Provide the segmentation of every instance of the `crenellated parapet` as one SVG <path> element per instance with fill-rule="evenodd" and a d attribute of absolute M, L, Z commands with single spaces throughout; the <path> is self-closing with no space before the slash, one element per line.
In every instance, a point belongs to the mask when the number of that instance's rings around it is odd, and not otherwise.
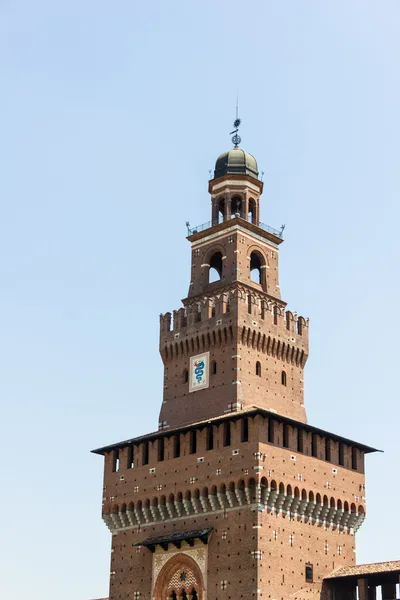
<path fill-rule="evenodd" d="M 185 306 L 177 310 L 160 315 L 160 350 L 164 358 L 189 353 L 196 350 L 207 350 L 211 346 L 232 338 L 235 331 L 241 343 L 255 348 L 259 351 L 270 353 L 290 362 L 304 365 L 308 355 L 308 336 L 309 320 L 291 311 L 285 309 L 285 304 L 267 296 L 246 286 L 236 286 L 231 289 L 227 289 L 217 295 L 206 295 L 185 301 Z M 192 344 L 189 340 L 198 340 Z"/>

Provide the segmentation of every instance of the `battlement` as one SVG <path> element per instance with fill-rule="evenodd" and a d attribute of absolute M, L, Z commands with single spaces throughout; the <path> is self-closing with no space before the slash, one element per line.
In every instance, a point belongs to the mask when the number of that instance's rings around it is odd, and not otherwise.
<path fill-rule="evenodd" d="M 236 289 L 222 293 L 218 296 L 204 296 L 177 310 L 160 315 L 160 349 L 174 342 L 178 344 L 182 339 L 212 329 L 225 326 L 232 327 L 242 326 L 255 331 L 264 331 L 273 337 L 282 338 L 282 342 L 295 344 L 300 346 L 308 352 L 308 336 L 309 320 L 295 313 L 284 308 L 284 303 L 270 299 L 256 292 L 245 289 L 240 290 Z"/>

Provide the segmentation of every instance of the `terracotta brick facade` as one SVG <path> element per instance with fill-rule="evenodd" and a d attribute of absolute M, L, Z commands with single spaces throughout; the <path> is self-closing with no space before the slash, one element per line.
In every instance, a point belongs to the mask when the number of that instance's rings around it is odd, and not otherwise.
<path fill-rule="evenodd" d="M 337 568 L 355 564 L 355 533 L 365 518 L 364 455 L 374 449 L 307 424 L 303 389 L 304 369 L 308 355 L 308 320 L 286 310 L 286 303 L 281 300 L 278 275 L 278 250 L 283 238 L 259 223 L 260 181 L 247 175 L 227 175 L 211 181 L 212 221 L 208 227 L 191 232 L 192 266 L 189 293 L 181 309 L 160 317 L 160 351 L 164 366 L 164 393 L 157 432 L 95 450 L 105 458 L 102 516 L 112 535 L 110 600 L 192 600 L 244 598 L 319 598 L 324 595 L 323 578 Z M 209 387 L 190 392 L 191 357 L 209 352 Z M 220 278 L 209 284 L 210 269 L 215 268 Z M 250 275 L 258 272 L 258 282 Z"/>

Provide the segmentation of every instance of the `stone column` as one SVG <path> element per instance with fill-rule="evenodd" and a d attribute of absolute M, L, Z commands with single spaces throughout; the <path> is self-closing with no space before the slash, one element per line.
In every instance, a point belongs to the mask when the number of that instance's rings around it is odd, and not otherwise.
<path fill-rule="evenodd" d="M 249 201 L 248 194 L 246 193 L 242 202 L 242 217 L 246 220 L 248 220 L 249 205 Z"/>
<path fill-rule="evenodd" d="M 227 195 L 225 201 L 225 216 L 226 220 L 232 219 L 231 218 L 231 195 Z"/>
<path fill-rule="evenodd" d="M 212 200 L 212 225 L 214 225 L 218 223 L 218 205 L 217 201 L 215 197 L 213 197 Z"/>

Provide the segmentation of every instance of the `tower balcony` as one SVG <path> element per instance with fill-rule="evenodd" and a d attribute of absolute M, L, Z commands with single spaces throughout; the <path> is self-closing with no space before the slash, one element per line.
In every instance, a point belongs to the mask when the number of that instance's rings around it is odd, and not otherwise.
<path fill-rule="evenodd" d="M 250 218 L 247 219 L 238 214 L 234 214 L 230 219 L 218 221 L 209 221 L 199 225 L 192 227 L 187 222 L 187 239 L 190 241 L 194 241 L 199 237 L 203 237 L 204 233 L 205 232 L 212 229 L 219 231 L 235 225 L 240 225 L 256 233 L 260 233 L 261 229 L 262 234 L 277 245 L 283 242 L 283 235 L 284 227 L 278 230 L 264 223 L 260 222 L 257 223 L 254 219 Z"/>

